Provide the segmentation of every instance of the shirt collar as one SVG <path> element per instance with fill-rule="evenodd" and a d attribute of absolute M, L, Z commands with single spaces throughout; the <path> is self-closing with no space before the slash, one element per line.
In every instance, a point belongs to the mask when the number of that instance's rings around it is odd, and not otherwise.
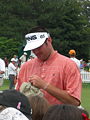
<path fill-rule="evenodd" d="M 37 58 L 39 63 L 42 64 L 49 64 L 53 61 L 55 61 L 53 60 L 57 57 L 57 53 L 59 52 L 55 51 L 49 56 L 49 58 L 45 61 L 41 61 L 41 60 Z"/>

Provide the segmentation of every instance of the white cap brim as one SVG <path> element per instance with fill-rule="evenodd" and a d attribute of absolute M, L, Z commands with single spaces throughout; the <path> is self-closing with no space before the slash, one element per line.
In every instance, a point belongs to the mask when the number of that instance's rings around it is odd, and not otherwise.
<path fill-rule="evenodd" d="M 27 43 L 24 49 L 24 51 L 32 50 L 37 48 L 41 46 L 50 35 L 46 32 L 38 32 L 36 33 L 31 33 L 26 35 L 25 38 L 27 39 Z"/>
<path fill-rule="evenodd" d="M 13 61 L 16 62 L 15 58 L 12 58 L 11 61 L 12 63 Z"/>

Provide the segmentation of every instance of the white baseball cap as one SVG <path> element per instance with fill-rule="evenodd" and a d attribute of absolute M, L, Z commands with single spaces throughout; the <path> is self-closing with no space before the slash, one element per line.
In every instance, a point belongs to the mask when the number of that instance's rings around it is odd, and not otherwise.
<path fill-rule="evenodd" d="M 13 58 L 11 59 L 11 63 L 12 61 L 16 62 L 16 60 L 17 59 Z"/>
<path fill-rule="evenodd" d="M 37 48 L 41 46 L 45 41 L 46 39 L 50 37 L 50 34 L 46 32 L 36 32 L 34 33 L 30 33 L 26 35 L 25 34 L 25 38 L 27 42 L 27 43 L 24 49 L 24 51 L 32 50 Z"/>

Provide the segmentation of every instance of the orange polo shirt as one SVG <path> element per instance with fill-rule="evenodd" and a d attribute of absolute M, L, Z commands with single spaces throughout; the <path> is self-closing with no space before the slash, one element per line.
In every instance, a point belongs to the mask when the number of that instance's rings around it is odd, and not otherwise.
<path fill-rule="evenodd" d="M 34 75 L 38 75 L 40 77 L 45 81 L 48 83 L 52 84 L 52 85 L 57 87 L 58 88 L 59 88 L 68 92 L 68 94 L 74 97 L 79 100 L 82 98 L 80 98 L 81 96 L 81 90 L 82 82 L 80 72 L 78 68 L 75 63 L 71 60 L 69 60 L 71 59 L 60 54 L 55 51 L 49 58 L 49 59 L 44 62 L 41 61 L 37 58 L 30 60 L 32 61 L 28 61 L 23 65 L 22 66 L 22 67 L 19 73 L 18 77 L 18 81 L 17 88 L 15 89 L 19 90 L 20 87 L 23 82 L 27 82 L 29 81 L 29 77 L 34 74 Z M 52 104 L 61 104 L 61 102 L 57 99 L 48 93 L 46 91 L 42 90 L 46 99 Z"/>

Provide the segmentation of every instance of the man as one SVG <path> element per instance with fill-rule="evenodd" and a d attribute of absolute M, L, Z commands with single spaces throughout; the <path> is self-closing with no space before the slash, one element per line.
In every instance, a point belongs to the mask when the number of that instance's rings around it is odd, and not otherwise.
<path fill-rule="evenodd" d="M 79 61 L 76 57 L 76 51 L 74 50 L 70 50 L 69 53 L 71 61 L 72 60 L 76 63 L 79 69 L 80 69 L 80 59 Z"/>
<path fill-rule="evenodd" d="M 19 59 L 21 61 L 21 65 L 25 63 L 26 62 L 26 58 L 27 54 L 25 51 L 23 54 Z"/>
<path fill-rule="evenodd" d="M 18 57 L 19 56 L 15 55 L 12 57 L 16 60 L 16 64 L 18 67 L 19 62 Z"/>
<path fill-rule="evenodd" d="M 12 58 L 11 61 L 8 66 L 8 71 L 10 83 L 9 89 L 14 89 L 14 82 L 16 78 L 17 73 L 17 69 L 16 62 L 15 58 Z"/>
<path fill-rule="evenodd" d="M 42 27 L 36 27 L 31 30 L 30 33 L 25 36 L 27 43 L 23 51 L 32 50 L 33 52 L 37 57 L 25 63 L 21 68 L 19 73 L 17 86 L 16 89 L 19 90 L 22 83 L 30 81 L 32 85 L 36 87 L 41 89 L 44 94 L 44 97 L 48 100 L 50 104 L 61 104 L 63 103 L 68 104 L 72 104 L 77 106 L 80 105 L 81 89 L 81 82 L 82 84 L 80 73 L 78 69 L 74 63 L 68 58 L 60 54 L 56 51 L 54 49 L 52 45 L 52 39 L 50 36 L 50 35 L 46 29 Z"/>
<path fill-rule="evenodd" d="M 3 84 L 4 80 L 3 78 L 3 74 L 5 73 L 5 64 L 4 59 L 3 61 L 0 57 L 0 88 Z"/>

